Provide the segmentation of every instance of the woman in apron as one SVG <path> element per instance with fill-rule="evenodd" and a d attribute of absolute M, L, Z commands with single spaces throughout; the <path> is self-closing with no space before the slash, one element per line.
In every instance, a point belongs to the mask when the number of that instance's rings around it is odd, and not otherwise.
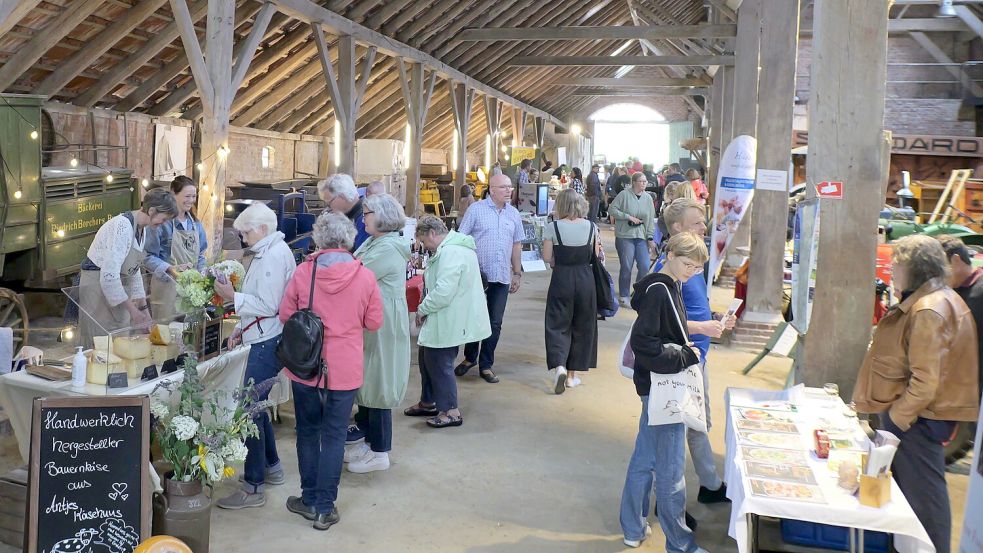
<path fill-rule="evenodd" d="M 178 211 L 174 197 L 164 189 L 152 189 L 145 194 L 140 210 L 125 212 L 110 219 L 100 227 L 82 263 L 77 300 L 80 306 L 79 321 L 80 344 L 87 348 L 93 347 L 92 337 L 133 326 L 148 327 L 152 321 L 140 270 L 144 262 L 148 225 L 151 231 L 176 215 Z"/>
<path fill-rule="evenodd" d="M 207 246 L 205 231 L 202 224 L 194 217 L 194 210 L 197 200 L 197 185 L 189 177 L 181 175 L 176 177 L 171 183 L 170 190 L 176 201 L 178 213 L 172 220 L 159 226 L 149 237 L 146 253 L 145 268 L 154 275 L 151 285 L 150 302 L 152 315 L 156 322 L 165 324 L 169 322 L 178 314 L 176 284 L 178 273 L 191 268 L 201 270 L 205 268 L 204 252 Z"/>
<path fill-rule="evenodd" d="M 586 218 L 588 206 L 587 201 L 575 190 L 568 188 L 560 193 L 556 202 L 556 221 L 543 229 L 543 259 L 554 268 L 547 296 L 545 319 L 545 338 L 548 368 L 553 372 L 553 392 L 560 395 L 566 388 L 580 385 L 580 380 L 575 373 L 596 367 L 597 352 L 596 289 L 591 264 L 591 256 L 599 251 L 599 241 L 595 225 Z"/>

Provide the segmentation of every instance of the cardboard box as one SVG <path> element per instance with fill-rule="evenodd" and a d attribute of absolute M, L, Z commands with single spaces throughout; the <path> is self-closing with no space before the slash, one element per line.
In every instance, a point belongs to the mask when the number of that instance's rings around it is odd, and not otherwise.
<path fill-rule="evenodd" d="M 887 473 L 876 477 L 861 475 L 860 478 L 859 501 L 864 506 L 879 508 L 891 501 L 891 487 L 892 482 L 891 473 Z"/>

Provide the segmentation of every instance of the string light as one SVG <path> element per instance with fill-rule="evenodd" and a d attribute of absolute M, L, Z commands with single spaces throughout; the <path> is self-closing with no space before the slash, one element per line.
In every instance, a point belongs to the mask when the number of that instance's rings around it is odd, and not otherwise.
<path fill-rule="evenodd" d="M 207 182 L 203 182 L 201 186 L 201 187 L 203 191 L 207 191 L 209 187 L 208 183 Z"/>
<path fill-rule="evenodd" d="M 77 158 L 73 157 L 72 157 L 69 163 L 72 168 L 76 168 L 77 167 L 79 163 Z"/>
<path fill-rule="evenodd" d="M 217 202 L 217 195 L 213 193 L 211 196 L 211 198 L 213 202 Z"/>
<path fill-rule="evenodd" d="M 229 147 L 225 145 L 224 145 L 219 148 L 217 153 L 219 154 L 220 158 L 223 158 L 228 156 L 231 151 Z"/>
<path fill-rule="evenodd" d="M 204 164 L 200 162 L 198 163 L 197 163 L 195 167 L 199 172 L 204 170 Z"/>
<path fill-rule="evenodd" d="M 16 199 L 20 199 L 22 196 L 22 192 L 19 188 L 18 190 L 14 192 L 14 198 Z"/>
<path fill-rule="evenodd" d="M 107 183 L 111 183 L 114 181 L 114 177 L 110 174 L 107 174 L 105 178 L 105 179 Z"/>
<path fill-rule="evenodd" d="M 66 234 L 64 229 L 59 229 L 56 231 L 56 235 L 58 238 L 62 238 L 65 237 L 65 233 Z"/>
<path fill-rule="evenodd" d="M 36 140 L 39 138 L 39 134 L 37 130 L 32 130 L 29 135 L 32 140 Z"/>
<path fill-rule="evenodd" d="M 144 188 L 148 188 L 150 183 L 148 179 L 144 178 L 143 180 L 142 178 L 141 184 Z"/>
<path fill-rule="evenodd" d="M 226 204 L 225 208 L 227 212 L 232 212 L 233 210 L 233 206 L 230 204 Z"/>

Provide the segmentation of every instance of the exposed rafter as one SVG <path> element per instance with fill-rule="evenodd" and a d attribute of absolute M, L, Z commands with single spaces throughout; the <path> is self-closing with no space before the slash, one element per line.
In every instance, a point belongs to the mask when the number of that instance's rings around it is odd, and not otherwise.
<path fill-rule="evenodd" d="M 569 27 L 543 27 L 531 29 L 523 28 L 499 28 L 467 29 L 457 36 L 456 40 L 467 41 L 528 41 L 551 40 L 591 40 L 614 39 L 618 40 L 645 39 L 651 40 L 673 38 L 727 38 L 736 36 L 736 24 L 720 24 L 718 25 L 681 25 L 597 27 L 591 26 Z"/>
<path fill-rule="evenodd" d="M 714 56 L 622 56 L 519 56 L 512 59 L 508 64 L 514 66 L 629 66 L 698 66 L 721 65 L 733 65 L 734 57 L 730 55 Z"/>

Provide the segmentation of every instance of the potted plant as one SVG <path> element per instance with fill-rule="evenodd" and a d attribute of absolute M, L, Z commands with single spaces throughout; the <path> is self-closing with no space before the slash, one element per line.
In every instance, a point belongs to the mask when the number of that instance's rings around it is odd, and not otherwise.
<path fill-rule="evenodd" d="M 172 535 L 183 540 L 197 553 L 208 552 L 211 506 L 210 497 L 204 493 L 204 486 L 212 486 L 221 480 L 235 475 L 234 464 L 243 462 L 247 454 L 245 439 L 259 435 L 252 417 L 270 406 L 270 402 L 255 400 L 273 385 L 276 379 L 270 379 L 255 386 L 251 383 L 230 393 L 218 389 L 207 394 L 197 371 L 195 355 L 189 355 L 184 362 L 184 378 L 175 390 L 172 381 L 157 386 L 171 392 L 169 402 L 162 401 L 155 396 L 151 403 L 152 423 L 152 437 L 162 456 L 166 472 L 162 475 L 164 492 L 154 495 L 153 535 Z"/>

